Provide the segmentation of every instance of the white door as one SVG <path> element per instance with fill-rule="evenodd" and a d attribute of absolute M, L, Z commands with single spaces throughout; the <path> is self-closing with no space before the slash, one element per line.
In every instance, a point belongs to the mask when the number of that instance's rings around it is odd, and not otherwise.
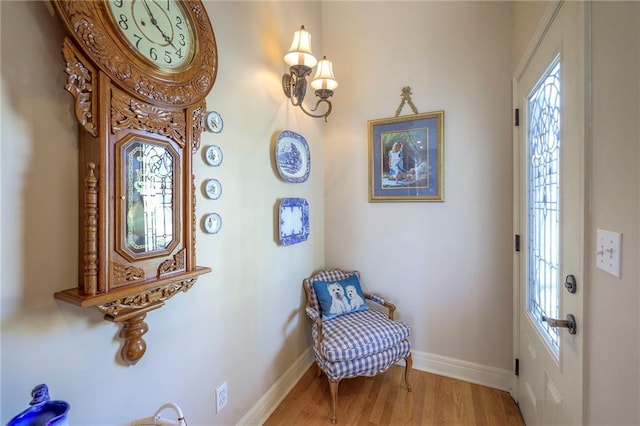
<path fill-rule="evenodd" d="M 585 41 L 585 19 L 588 9 L 584 2 L 552 3 L 547 10 L 526 58 L 518 69 L 514 81 L 514 101 L 519 111 L 519 124 L 515 132 L 516 202 L 515 227 L 520 239 L 520 251 L 516 253 L 517 328 L 514 348 L 518 359 L 518 371 L 516 395 L 526 425 L 582 425 L 583 373 L 584 218 L 585 208 L 584 168 L 585 164 Z M 565 285 L 566 281 L 575 282 L 577 290 L 572 294 Z"/>

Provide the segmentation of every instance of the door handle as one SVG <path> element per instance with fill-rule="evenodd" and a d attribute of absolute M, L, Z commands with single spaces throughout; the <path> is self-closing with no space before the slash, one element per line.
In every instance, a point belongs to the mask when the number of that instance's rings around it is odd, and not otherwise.
<path fill-rule="evenodd" d="M 543 322 L 544 320 L 550 327 L 559 328 L 567 328 L 570 334 L 576 334 L 577 330 L 577 327 L 575 318 L 572 314 L 568 314 L 565 320 L 550 318 L 543 315 L 541 318 Z"/>

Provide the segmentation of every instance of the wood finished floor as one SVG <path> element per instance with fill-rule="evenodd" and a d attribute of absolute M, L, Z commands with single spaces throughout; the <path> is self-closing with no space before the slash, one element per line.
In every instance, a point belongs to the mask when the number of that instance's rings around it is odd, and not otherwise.
<path fill-rule="evenodd" d="M 361 377 L 340 381 L 338 395 L 337 425 L 496 425 L 503 426 L 524 424 L 518 408 L 508 392 L 498 390 L 413 369 L 411 377 L 413 392 L 407 392 L 403 379 L 404 367 L 392 366 L 388 371 L 375 377 Z M 286 425 L 330 425 L 330 397 L 327 376 L 316 377 L 316 368 L 314 364 L 304 375 L 265 423 L 265 426 Z"/>

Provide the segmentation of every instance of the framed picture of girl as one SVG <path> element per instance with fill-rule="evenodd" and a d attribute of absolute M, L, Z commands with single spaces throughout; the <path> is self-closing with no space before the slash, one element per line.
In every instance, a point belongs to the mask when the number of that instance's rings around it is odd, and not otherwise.
<path fill-rule="evenodd" d="M 444 173 L 443 169 L 444 111 L 436 111 L 405 116 L 372 120 L 368 120 L 369 148 L 369 202 L 401 201 L 443 202 Z"/>

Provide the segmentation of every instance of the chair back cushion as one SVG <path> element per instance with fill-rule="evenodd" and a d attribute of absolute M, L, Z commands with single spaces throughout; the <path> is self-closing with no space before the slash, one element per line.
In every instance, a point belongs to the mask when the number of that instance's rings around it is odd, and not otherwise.
<path fill-rule="evenodd" d="M 313 287 L 320 306 L 320 312 L 323 321 L 329 320 L 341 315 L 368 309 L 360 284 L 358 276 L 354 274 L 343 279 L 331 281 L 327 281 L 317 280 L 313 282 Z"/>
<path fill-rule="evenodd" d="M 357 276 L 359 280 L 360 276 L 359 271 L 344 271 L 340 269 L 332 269 L 328 270 L 324 270 L 320 271 L 303 281 L 303 283 L 308 299 L 308 306 L 314 309 L 319 313 L 321 312 L 320 305 L 313 284 L 316 281 L 332 282 L 341 280 L 353 275 Z"/>

